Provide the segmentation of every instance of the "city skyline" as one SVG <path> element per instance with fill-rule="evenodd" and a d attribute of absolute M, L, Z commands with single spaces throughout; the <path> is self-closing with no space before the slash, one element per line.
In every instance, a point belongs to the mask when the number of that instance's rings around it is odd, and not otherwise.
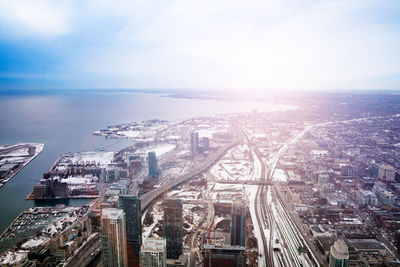
<path fill-rule="evenodd" d="M 73 267 L 245 267 L 400 266 L 400 0 L 252 0 L 246 1 L 108 0 L 0 0 L 0 230 L 0 266 Z"/>

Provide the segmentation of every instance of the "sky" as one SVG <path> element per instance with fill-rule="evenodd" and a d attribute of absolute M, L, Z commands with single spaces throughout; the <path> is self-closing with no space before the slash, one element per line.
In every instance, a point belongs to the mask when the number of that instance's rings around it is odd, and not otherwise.
<path fill-rule="evenodd" d="M 229 0 L 112 0 L 53 0 L 0 0 L 0 88 L 58 88 L 93 89 L 102 88 L 163 89 L 200 89 L 273 91 L 286 90 L 386 89 L 400 89 L 400 1 L 396 0 Z"/>

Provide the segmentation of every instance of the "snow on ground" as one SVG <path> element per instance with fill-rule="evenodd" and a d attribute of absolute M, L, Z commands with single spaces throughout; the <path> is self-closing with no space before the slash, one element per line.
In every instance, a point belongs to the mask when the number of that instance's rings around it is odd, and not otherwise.
<path fill-rule="evenodd" d="M 0 259 L 0 264 L 3 265 L 7 266 L 11 266 L 17 263 L 22 261 L 23 259 L 27 257 L 28 253 L 28 251 L 20 250 L 19 251 L 13 252 L 9 251 L 1 256 Z"/>
<path fill-rule="evenodd" d="M 143 225 L 142 228 L 143 237 L 145 238 L 149 238 L 151 233 L 160 220 L 163 220 L 163 212 L 161 212 L 160 204 L 158 202 L 154 207 L 151 213 L 153 219 L 153 223 L 149 226 L 147 226 L 147 227 Z M 154 232 L 153 235 L 154 236 L 155 236 Z"/>
<path fill-rule="evenodd" d="M 109 127 L 108 130 L 112 132 L 112 136 L 129 138 L 140 141 L 150 141 L 154 140 L 155 135 L 159 132 L 166 129 L 169 126 L 165 124 L 159 124 L 155 125 L 132 125 L 128 128 L 124 129 L 117 127 Z"/>
<path fill-rule="evenodd" d="M 210 169 L 210 173 L 218 180 L 230 180 L 231 176 L 226 171 L 226 170 L 221 167 L 220 163 L 219 163 L 215 165 Z"/>
<path fill-rule="evenodd" d="M 142 136 L 142 132 L 140 131 L 136 131 L 131 130 L 127 131 L 119 131 L 118 133 L 126 137 L 131 138 L 137 138 Z"/>
<path fill-rule="evenodd" d="M 190 220 L 189 222 L 184 219 L 184 222 L 188 223 L 190 226 L 190 228 L 185 230 L 191 231 L 189 230 L 191 230 L 195 228 L 200 222 L 202 218 L 202 215 L 199 215 L 203 213 L 203 209 L 194 212 L 191 210 L 195 207 L 202 207 L 201 205 L 185 203 L 183 203 L 183 218 L 185 218 L 189 217 L 193 219 L 190 223 Z"/>
<path fill-rule="evenodd" d="M 256 155 L 254 151 L 252 151 L 252 154 L 254 162 L 253 164 L 254 166 L 254 170 L 252 180 L 259 180 L 261 177 L 262 166 L 260 161 Z"/>
<path fill-rule="evenodd" d="M 189 150 L 184 150 L 180 151 L 180 152 L 175 155 L 177 156 L 181 156 L 187 154 L 191 153 L 190 152 Z"/>
<path fill-rule="evenodd" d="M 114 155 L 114 152 L 107 152 L 87 151 L 89 152 L 74 153 L 73 157 L 71 159 L 72 162 L 75 163 L 83 161 L 85 162 L 87 161 L 91 162 L 94 161 L 99 164 L 103 166 L 107 166 L 106 165 L 111 163 L 113 159 Z"/>
<path fill-rule="evenodd" d="M 256 133 L 253 135 L 257 138 L 265 138 L 267 135 L 268 134 L 262 133 Z"/>
<path fill-rule="evenodd" d="M 70 176 L 61 180 L 63 182 L 65 182 L 69 184 L 95 184 L 97 181 L 99 179 L 90 175 L 86 175 L 85 177 L 79 176 Z"/>
<path fill-rule="evenodd" d="M 272 197 L 271 193 L 272 195 L 271 186 L 268 186 L 267 197 L 267 203 L 269 206 L 272 202 Z"/>
<path fill-rule="evenodd" d="M 237 197 L 238 198 L 242 197 L 242 192 L 222 191 L 218 191 L 220 192 L 212 192 L 210 193 L 210 197 L 214 202 L 214 200 L 219 203 L 231 203 L 233 199 Z"/>
<path fill-rule="evenodd" d="M 224 133 L 228 131 L 224 130 L 219 130 L 205 129 L 201 129 L 197 131 L 200 138 L 205 137 L 212 138 L 214 133 Z"/>
<path fill-rule="evenodd" d="M 24 157 L 16 157 L 12 156 L 14 157 L 6 157 L 0 160 L 0 164 L 9 163 L 17 163 L 24 162 L 26 158 Z"/>
<path fill-rule="evenodd" d="M 255 200 L 258 187 L 258 185 L 246 185 L 245 188 L 247 197 L 248 197 L 250 208 L 250 213 L 251 217 L 254 227 L 254 235 L 257 240 L 258 247 L 261 248 L 263 247 L 262 236 L 261 237 L 260 227 L 257 220 L 256 216 L 255 205 Z M 259 258 L 258 265 L 259 267 L 266 266 L 265 258 L 263 254 L 263 258 Z"/>
<path fill-rule="evenodd" d="M 214 222 L 213 223 L 214 227 L 220 223 L 221 222 L 225 220 L 229 220 L 225 217 L 216 215 L 214 218 Z"/>
<path fill-rule="evenodd" d="M 26 147 L 22 148 L 15 150 L 12 151 L 12 152 L 4 154 L 7 156 L 12 157 L 21 157 L 28 156 L 29 154 L 29 149 Z"/>
<path fill-rule="evenodd" d="M 216 164 L 210 169 L 210 173 L 218 180 L 251 180 L 254 175 L 254 169 L 253 164 L 250 160 L 249 153 L 248 155 L 249 150 L 247 145 L 242 145 L 234 148 L 228 151 L 224 157 Z"/>
<path fill-rule="evenodd" d="M 327 150 L 311 150 L 310 153 L 312 156 L 323 156 L 328 155 L 329 151 Z"/>
<path fill-rule="evenodd" d="M 177 135 L 170 135 L 164 139 L 169 140 L 173 140 L 174 141 L 182 139 L 182 137 Z"/>
<path fill-rule="evenodd" d="M 284 171 L 285 170 L 279 169 L 275 169 L 275 171 L 273 177 L 273 181 L 284 182 L 288 181 L 287 180 L 287 177 Z"/>
<path fill-rule="evenodd" d="M 6 149 L 23 145 L 35 146 L 35 156 L 39 154 L 43 149 L 44 148 L 44 144 L 40 143 L 20 143 L 9 146 L 0 146 L 0 149 Z M 26 147 L 15 150 L 14 150 L 8 153 L 3 154 L 10 157 L 21 157 L 28 156 L 29 154 L 29 148 L 24 148 Z"/>
<path fill-rule="evenodd" d="M 176 145 L 172 144 L 162 144 L 160 145 L 150 149 L 146 149 L 145 152 L 146 154 L 151 151 L 153 151 L 155 152 L 157 157 L 158 157 L 166 153 L 175 149 Z"/>
<path fill-rule="evenodd" d="M 198 199 L 198 198 L 201 193 L 202 192 L 194 191 L 188 191 L 174 190 L 167 194 L 167 196 L 172 198 L 187 199 Z"/>
<path fill-rule="evenodd" d="M 71 216 L 67 215 L 61 219 L 58 220 L 53 222 L 49 227 L 45 228 L 42 232 L 48 233 L 52 236 L 54 234 L 62 231 L 62 230 L 66 227 L 62 225 L 66 222 L 69 226 L 69 222 L 74 222 L 78 219 L 77 218 L 76 216 Z"/>
<path fill-rule="evenodd" d="M 247 180 L 252 179 L 254 171 L 253 163 L 249 153 L 249 149 L 247 145 L 241 145 L 235 147 L 228 151 L 224 157 L 220 161 L 210 169 L 210 173 L 215 176 L 217 180 Z"/>
<path fill-rule="evenodd" d="M 50 238 L 43 236 L 39 236 L 41 237 L 36 237 L 31 239 L 27 241 L 21 245 L 21 248 L 25 249 L 29 249 L 34 248 L 50 240 Z"/>
<path fill-rule="evenodd" d="M 243 185 L 241 184 L 230 184 L 216 183 L 213 190 L 216 191 L 222 191 L 226 190 L 235 191 L 241 191 L 243 187 Z"/>

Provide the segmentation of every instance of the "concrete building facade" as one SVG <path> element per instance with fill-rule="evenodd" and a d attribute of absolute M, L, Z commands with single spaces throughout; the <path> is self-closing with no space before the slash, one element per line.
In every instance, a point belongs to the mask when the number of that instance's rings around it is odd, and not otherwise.
<path fill-rule="evenodd" d="M 102 259 L 104 267 L 124 267 L 128 266 L 127 255 L 126 237 L 125 218 L 125 213 L 120 209 L 110 208 L 106 208 L 102 210 L 101 221 L 101 226 L 102 230 L 101 234 L 102 252 Z"/>

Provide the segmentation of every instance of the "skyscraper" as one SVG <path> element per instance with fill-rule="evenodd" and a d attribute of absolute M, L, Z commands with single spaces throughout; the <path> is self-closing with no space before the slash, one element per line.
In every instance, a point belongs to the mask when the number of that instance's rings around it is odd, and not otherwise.
<path fill-rule="evenodd" d="M 238 245 L 239 246 L 245 246 L 246 228 L 246 208 L 244 204 L 238 201 L 234 201 L 232 204 L 232 209 L 231 230 L 231 245 L 234 246 Z"/>
<path fill-rule="evenodd" d="M 191 153 L 193 154 L 197 154 L 199 151 L 199 141 L 198 132 L 192 132 L 191 135 Z"/>
<path fill-rule="evenodd" d="M 182 234 L 183 236 L 182 230 L 183 226 L 182 225 L 182 209 L 183 207 L 181 199 L 166 199 L 163 204 L 164 210 L 164 231 L 166 240 L 167 252 L 167 259 L 178 259 L 183 253 Z"/>
<path fill-rule="evenodd" d="M 124 267 L 128 266 L 127 255 L 126 236 L 125 219 L 125 215 L 122 209 L 109 208 L 102 209 L 101 221 L 102 233 L 101 231 L 102 256 L 103 266 L 108 267 Z"/>
<path fill-rule="evenodd" d="M 126 237 L 128 258 L 128 262 L 129 266 L 139 266 L 139 254 L 142 243 L 142 238 L 141 215 L 141 204 L 140 200 L 137 196 L 131 195 L 119 195 L 119 207 L 124 211 L 126 219 Z"/>
<path fill-rule="evenodd" d="M 334 242 L 334 243 L 331 247 L 330 251 L 329 266 L 332 267 L 348 267 L 349 265 L 349 256 L 348 247 L 346 244 L 343 240 L 338 240 Z"/>
<path fill-rule="evenodd" d="M 209 149 L 209 138 L 207 137 L 205 137 L 201 139 L 202 151 L 205 152 L 203 151 L 208 151 Z"/>
<path fill-rule="evenodd" d="M 148 166 L 149 176 L 154 177 L 159 175 L 158 168 L 158 163 L 156 155 L 154 151 L 150 151 L 152 152 L 148 152 Z"/>
<path fill-rule="evenodd" d="M 140 253 L 140 266 L 143 267 L 165 267 L 166 265 L 166 243 L 165 239 L 146 239 L 143 243 Z"/>

